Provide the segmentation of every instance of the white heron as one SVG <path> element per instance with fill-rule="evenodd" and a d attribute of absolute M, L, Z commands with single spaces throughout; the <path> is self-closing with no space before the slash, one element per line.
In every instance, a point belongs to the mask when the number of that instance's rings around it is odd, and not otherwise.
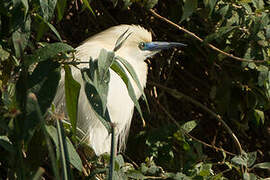
<path fill-rule="evenodd" d="M 179 46 L 185 46 L 184 44 L 172 42 L 152 42 L 152 37 L 150 32 L 138 25 L 119 25 L 110 28 L 91 37 L 85 41 L 78 47 L 76 49 L 75 57 L 83 61 L 89 61 L 90 57 L 94 59 L 97 58 L 102 48 L 111 51 L 114 49 L 115 43 L 120 36 L 127 30 L 130 35 L 116 54 L 129 62 L 133 67 L 139 79 L 141 86 L 145 88 L 147 77 L 147 65 L 144 61 L 146 58 L 151 57 L 162 49 Z M 125 147 L 125 143 L 128 135 L 134 108 L 134 104 L 129 95 L 125 84 L 121 78 L 114 71 L 110 70 L 111 75 L 109 85 L 107 101 L 107 106 L 110 117 L 113 123 L 116 125 L 115 130 L 115 134 L 119 150 Z M 72 66 L 72 72 L 73 76 L 81 85 L 78 107 L 77 127 L 85 132 L 86 136 L 83 138 L 85 142 L 91 146 L 97 155 L 110 152 L 111 138 L 104 126 L 96 116 L 87 99 L 80 70 Z M 62 72 L 62 76 L 59 85 L 54 102 L 58 110 L 65 111 L 64 72 Z M 133 85 L 136 96 L 138 99 L 142 94 L 133 81 Z M 88 64 L 81 64 L 77 67 L 82 68 L 88 67 Z"/>

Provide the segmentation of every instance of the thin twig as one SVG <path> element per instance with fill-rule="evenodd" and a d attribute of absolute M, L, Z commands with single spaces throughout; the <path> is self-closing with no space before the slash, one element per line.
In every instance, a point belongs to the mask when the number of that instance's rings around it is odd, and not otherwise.
<path fill-rule="evenodd" d="M 177 127 L 177 128 L 181 129 L 181 130 L 184 134 L 185 135 L 198 142 L 208 147 L 215 149 L 217 151 L 225 152 L 226 153 L 230 155 L 234 156 L 237 155 L 233 153 L 225 150 L 222 148 L 217 147 L 213 145 L 211 145 L 203 141 L 198 139 L 190 134 L 180 126 L 180 125 L 176 120 L 171 114 L 171 113 L 168 112 L 163 105 L 161 105 L 157 99 L 155 99 L 157 103 L 165 113 L 166 114 L 167 114 L 169 118 Z"/>
<path fill-rule="evenodd" d="M 169 88 L 159 84 L 158 83 L 150 82 L 150 84 L 158 87 L 161 88 L 169 93 L 173 96 L 178 99 L 183 98 L 187 100 L 192 103 L 201 108 L 205 111 L 207 112 L 214 117 L 220 122 L 221 122 L 223 126 L 224 126 L 227 131 L 231 136 L 234 141 L 235 144 L 240 154 L 242 155 L 243 152 L 242 147 L 238 139 L 229 126 L 223 120 L 220 115 L 217 114 L 211 110 L 207 107 L 196 100 L 174 89 Z"/>
<path fill-rule="evenodd" d="M 191 32 L 175 23 L 162 16 L 157 13 L 152 9 L 150 9 L 150 12 L 156 17 L 170 24 L 175 27 L 191 36 L 196 39 L 200 41 L 200 42 L 204 42 L 204 40 L 195 34 L 196 33 Z M 238 61 L 245 62 L 264 63 L 270 60 L 255 60 L 243 58 L 238 57 L 223 51 L 213 45 L 209 43 L 206 43 L 210 48 L 222 54 Z"/>

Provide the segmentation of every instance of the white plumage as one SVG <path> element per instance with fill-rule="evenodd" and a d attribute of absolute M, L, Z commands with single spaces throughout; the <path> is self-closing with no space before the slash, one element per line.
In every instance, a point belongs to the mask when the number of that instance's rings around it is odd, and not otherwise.
<path fill-rule="evenodd" d="M 118 25 L 110 28 L 89 38 L 83 44 L 76 48 L 75 58 L 84 61 L 89 61 L 90 57 L 96 60 L 102 48 L 111 51 L 114 49 L 116 41 L 124 32 L 128 30 L 127 34 L 131 33 L 131 34 L 124 43 L 122 47 L 116 52 L 116 55 L 121 57 L 128 61 L 134 69 L 138 77 L 142 87 L 144 88 L 146 84 L 147 74 L 147 65 L 144 61 L 147 57 L 151 57 L 162 49 L 167 49 L 171 47 L 186 46 L 182 43 L 168 42 L 152 42 L 152 37 L 150 32 L 139 26 L 133 25 Z M 129 95 L 126 86 L 122 80 L 114 71 L 110 70 L 111 75 L 109 85 L 107 101 L 108 112 L 109 112 L 112 122 L 116 125 L 115 129 L 116 138 L 119 150 L 125 146 L 125 142 L 128 135 L 134 108 L 134 104 Z M 80 70 L 72 66 L 72 71 L 73 77 L 81 84 L 80 97 L 79 95 L 78 110 L 77 125 L 79 129 L 83 130 L 86 136 L 81 139 L 92 147 L 97 155 L 102 154 L 106 152 L 110 153 L 111 138 L 106 129 L 95 115 L 87 99 L 85 92 Z M 62 75 L 56 96 L 54 102 L 58 111 L 66 112 L 65 107 L 64 76 L 64 71 Z M 139 98 L 142 94 L 133 81 L 131 81 L 135 91 L 136 97 Z M 79 64 L 78 68 L 88 68 L 88 64 Z"/>
<path fill-rule="evenodd" d="M 150 51 L 141 51 L 137 45 L 141 42 L 151 42 L 152 38 L 150 32 L 139 26 L 131 25 L 120 25 L 118 26 L 112 27 L 87 39 L 83 44 L 76 48 L 75 58 L 88 62 L 91 56 L 95 60 L 99 54 L 101 49 L 103 48 L 109 51 L 112 51 L 118 38 L 127 30 L 132 33 L 124 43 L 124 45 L 115 54 L 127 60 L 133 67 L 143 88 L 145 87 L 147 75 L 147 65 L 144 61 L 146 58 L 154 53 Z M 72 72 L 73 76 L 81 85 L 80 95 L 78 105 L 78 111 L 77 126 L 86 133 L 86 137 L 82 139 L 91 146 L 97 155 L 102 154 L 106 152 L 110 153 L 111 138 L 103 124 L 98 119 L 95 115 L 87 99 L 84 89 L 80 70 L 72 66 Z M 125 147 L 125 141 L 128 134 L 133 113 L 134 105 L 128 93 L 126 86 L 122 80 L 114 71 L 110 70 L 111 76 L 109 86 L 107 101 L 108 110 L 112 121 L 116 124 L 116 140 L 118 140 L 119 149 Z M 64 75 L 63 71 L 58 90 L 54 102 L 58 110 L 65 111 Z M 142 94 L 137 87 L 133 84 L 135 87 L 135 94 L 138 99 Z M 88 67 L 88 64 L 81 64 L 77 67 L 81 68 Z"/>

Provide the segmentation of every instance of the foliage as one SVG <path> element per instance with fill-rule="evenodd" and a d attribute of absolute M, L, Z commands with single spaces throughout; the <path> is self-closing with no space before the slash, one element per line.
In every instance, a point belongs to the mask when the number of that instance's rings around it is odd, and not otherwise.
<path fill-rule="evenodd" d="M 265 0 L 203 0 L 174 0 L 168 1 L 146 0 L 81 1 L 52 0 L 44 1 L 16 0 L 16 1 L 0 1 L 0 158 L 0 169 L 1 179 L 62 179 L 105 178 L 108 174 L 109 159 L 107 155 L 95 157 L 89 147 L 79 146 L 76 137 L 76 125 L 77 103 L 80 86 L 73 78 L 69 66 L 77 64 L 69 61 L 74 50 L 69 44 L 76 45 L 89 36 L 107 27 L 121 23 L 140 24 L 153 31 L 154 39 L 182 42 L 186 42 L 189 46 L 182 51 L 176 50 L 166 51 L 156 56 L 154 61 L 147 61 L 149 65 L 149 84 L 143 96 L 147 103 L 140 106 L 134 95 L 134 91 L 126 72 L 130 73 L 141 89 L 133 69 L 125 60 L 115 54 L 129 35 L 123 34 L 116 43 L 114 51 L 101 50 L 98 61 L 89 60 L 90 67 L 81 71 L 88 89 L 96 95 L 94 102 L 89 95 L 89 103 L 98 103 L 100 108 L 96 110 L 107 129 L 111 132 L 110 120 L 105 106 L 109 79 L 109 67 L 115 71 L 125 82 L 139 115 L 146 120 L 146 127 L 142 127 L 138 121 L 133 121 L 126 153 L 115 156 L 114 177 L 116 179 L 251 179 L 262 179 L 270 176 L 269 136 L 270 80 L 269 62 L 270 52 L 270 2 Z M 63 115 L 56 114 L 55 109 L 51 104 L 55 95 L 63 66 L 66 73 L 65 79 L 70 125 L 62 122 Z M 199 36 L 203 41 L 198 41 L 189 34 L 180 32 L 158 19 L 153 19 L 150 8 Z M 223 126 L 213 117 L 213 113 L 222 118 L 239 139 L 245 151 L 237 155 L 237 149 Z M 214 51 L 208 44 L 218 47 L 222 52 Z M 227 54 L 241 57 L 235 60 Z"/>

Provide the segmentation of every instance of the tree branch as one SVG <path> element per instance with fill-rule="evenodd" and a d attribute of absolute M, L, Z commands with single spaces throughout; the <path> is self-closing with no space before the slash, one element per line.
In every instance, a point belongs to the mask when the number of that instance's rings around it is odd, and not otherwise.
<path fill-rule="evenodd" d="M 150 9 L 150 12 L 156 17 L 162 20 L 175 27 L 189 35 L 198 40 L 201 42 L 204 42 L 204 40 L 195 34 L 196 33 L 191 32 L 175 23 L 162 16 L 157 13 L 152 9 Z M 215 51 L 216 51 L 235 60 L 243 62 L 263 63 L 268 61 L 270 60 L 255 60 L 243 58 L 238 57 L 223 51 L 213 45 L 209 43 L 206 43 L 207 47 L 208 46 Z"/>

